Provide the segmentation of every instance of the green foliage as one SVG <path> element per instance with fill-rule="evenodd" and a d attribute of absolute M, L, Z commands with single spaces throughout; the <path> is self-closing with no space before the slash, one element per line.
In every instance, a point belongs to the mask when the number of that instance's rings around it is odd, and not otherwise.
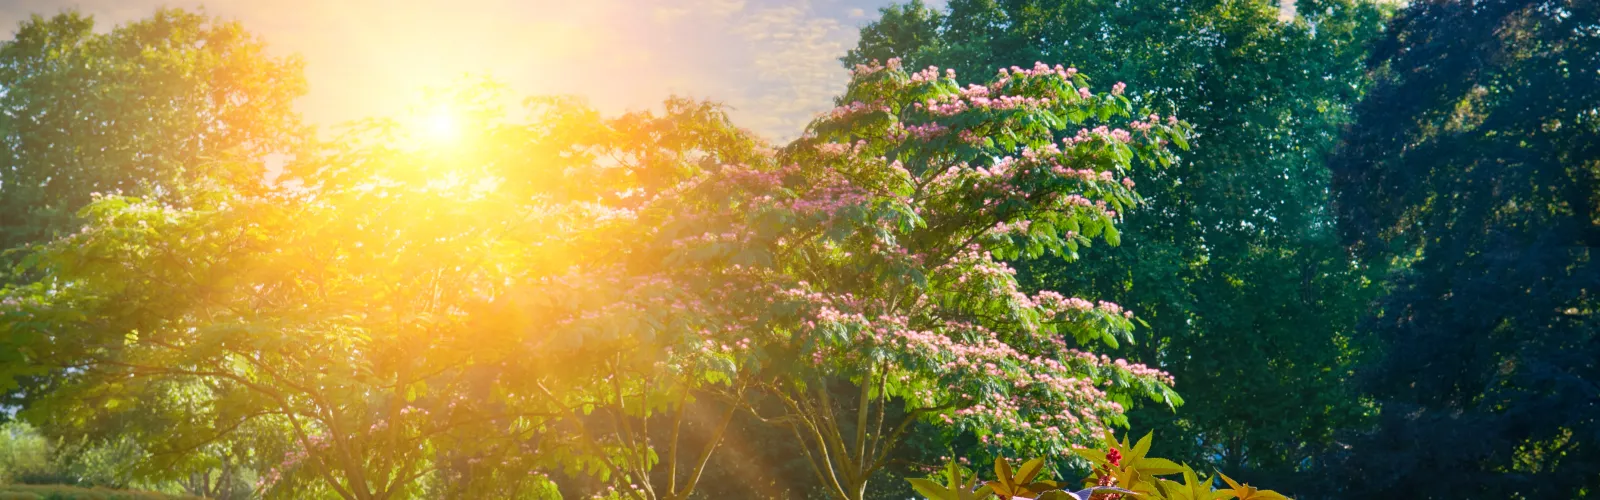
<path fill-rule="evenodd" d="M 84 488 L 54 485 L 0 485 L 0 499 L 9 500 L 196 500 L 200 497 L 180 496 L 173 496 L 155 493 L 101 488 Z"/>
<path fill-rule="evenodd" d="M 298 59 L 268 57 L 264 44 L 236 24 L 204 15 L 172 9 L 158 11 L 153 17 L 97 34 L 93 19 L 71 11 L 48 18 L 36 16 L 22 23 L 14 37 L 0 45 L 0 82 L 7 90 L 0 98 L 0 143 L 0 180 L 0 250 L 41 242 L 75 228 L 74 214 L 98 193 L 158 194 L 171 200 L 179 187 L 206 177 L 222 177 L 244 185 L 258 185 L 263 174 L 260 158 L 265 154 L 284 151 L 299 128 L 290 102 L 306 91 Z"/>
<path fill-rule="evenodd" d="M 46 438 L 40 435 L 29 425 L 13 422 L 0 426 L 0 483 L 52 483 L 69 482 L 61 464 L 52 449 L 52 443 Z"/>
<path fill-rule="evenodd" d="M 1600 281 L 1595 255 L 1600 187 L 1593 160 L 1600 156 L 1595 106 L 1600 100 L 1600 41 L 1592 33 L 1600 15 L 1594 3 L 1558 1 L 1415 2 L 1395 17 L 1370 62 L 1378 83 L 1358 110 L 1358 117 L 1333 163 L 1342 225 L 1350 242 L 1376 260 L 1391 262 L 1390 292 L 1377 306 L 1369 326 L 1382 342 L 1383 357 L 1366 369 L 1364 389 L 1381 403 L 1381 420 L 1371 431 L 1353 437 L 1328 483 L 1340 487 L 1329 498 L 1587 498 L 1600 489 L 1600 409 L 1594 405 L 1595 381 L 1600 379 L 1600 331 L 1595 327 L 1595 291 Z"/>
<path fill-rule="evenodd" d="M 257 191 L 222 182 L 192 183 L 181 206 L 153 197 L 102 196 L 79 212 L 85 228 L 31 252 L 26 267 L 35 280 L 0 292 L 0 328 L 25 362 L 4 366 L 7 375 L 40 376 L 51 387 L 24 414 L 58 436 L 128 436 L 148 455 L 137 472 L 146 478 L 199 481 L 208 490 L 237 478 L 206 471 L 254 470 L 268 497 L 412 497 L 428 491 L 477 494 L 485 482 L 525 481 L 512 491 L 543 491 L 547 469 L 596 478 L 632 498 L 683 498 L 691 494 L 736 413 L 778 402 L 776 421 L 807 446 L 815 470 L 832 469 L 835 495 L 858 499 L 914 422 L 956 427 L 1003 449 L 1058 450 L 1121 421 L 1124 405 L 1141 396 L 1172 406 L 1181 402 L 1161 372 L 1092 355 L 1082 349 L 1131 340 L 1132 320 L 1120 308 L 1053 293 L 1024 294 L 997 257 L 1074 252 L 1098 239 L 1115 240 L 1117 214 L 1133 209 L 1138 198 L 1119 176 L 1137 164 L 1158 164 L 1190 132 L 1178 119 L 1149 120 L 1119 93 L 1088 94 L 1083 76 L 1043 66 L 978 87 L 960 88 L 951 76 L 881 67 L 862 70 L 846 95 L 860 112 L 817 121 L 809 135 L 773 155 L 732 127 L 716 107 L 677 99 L 660 115 L 641 113 L 607 121 L 563 100 L 530 102 L 544 116 L 531 123 L 506 123 L 485 85 L 444 97 L 467 111 L 466 140 L 452 147 L 417 147 L 393 121 L 373 120 L 289 165 L 297 186 Z M 848 386 L 856 408 L 837 408 L 830 385 Z M 680 449 L 679 431 L 709 435 L 696 449 Z M 965 113 L 938 113 L 929 101 L 973 106 Z M 884 423 L 890 403 L 907 405 L 898 422 Z"/>
<path fill-rule="evenodd" d="M 0 331 L 24 344 L 27 363 L 3 368 L 48 377 L 53 389 L 24 412 L 57 435 L 128 435 L 153 455 L 140 465 L 142 476 L 183 480 L 196 470 L 259 470 L 265 495 L 291 498 L 416 496 L 425 490 L 464 495 L 543 492 L 548 482 L 534 467 L 599 468 L 603 457 L 651 451 L 571 429 L 582 428 L 620 371 L 651 369 L 657 350 L 633 348 L 636 318 L 611 316 L 611 325 L 557 325 L 575 310 L 589 313 L 613 291 L 587 288 L 592 282 L 550 283 L 587 258 L 604 258 L 624 233 L 603 222 L 623 209 L 603 206 L 638 178 L 604 179 L 603 165 L 571 170 L 566 178 L 501 175 L 534 168 L 559 169 L 553 160 L 573 151 L 637 158 L 694 151 L 668 141 L 707 135 L 688 144 L 718 144 L 690 121 L 705 118 L 708 107 L 677 100 L 668 106 L 670 117 L 631 116 L 600 124 L 560 104 L 538 109 L 551 115 L 533 125 L 504 123 L 493 109 L 481 109 L 471 137 L 502 138 L 447 151 L 395 147 L 407 143 L 389 123 L 372 122 L 318 154 L 301 157 L 291 170 L 303 187 L 256 193 L 219 184 L 190 186 L 191 203 L 179 208 L 148 198 L 104 196 L 81 212 L 87 229 L 43 247 L 29 259 L 38 281 L 5 289 Z M 668 132 L 612 137 L 605 133 L 632 128 L 663 130 L 655 121 L 682 121 Z M 583 137 L 560 148 L 544 148 L 562 135 Z M 204 480 L 213 489 L 232 480 L 225 475 Z M 605 471 L 624 485 L 627 475 Z M 676 397 L 682 386 L 662 385 Z"/>
<path fill-rule="evenodd" d="M 906 71 L 896 63 L 860 65 L 835 110 L 814 121 L 801 138 L 775 151 L 734 127 L 717 105 L 674 98 L 663 110 L 607 119 L 569 99 L 530 99 L 531 122 L 507 121 L 496 84 L 480 83 L 434 96 L 461 114 L 460 143 L 429 143 L 402 120 L 363 120 L 333 142 L 304 144 L 276 186 L 255 182 L 257 158 L 287 143 L 293 120 L 274 114 L 294 64 L 260 58 L 260 43 L 202 17 L 165 12 L 100 38 L 71 15 L 24 29 L 64 29 L 62 46 L 79 47 L 56 84 L 100 63 L 193 75 L 195 86 L 227 78 L 205 62 L 234 61 L 271 91 L 260 107 L 249 96 L 212 100 L 179 84 L 152 90 L 137 78 L 69 81 L 93 105 L 100 94 L 175 128 L 114 127 L 122 137 L 96 128 L 127 117 L 95 108 L 69 111 L 96 119 L 37 130 L 17 121 L 18 164 L 38 170 L 64 158 L 86 161 L 59 186 L 17 169 L 18 189 L 60 204 L 20 211 L 32 215 L 70 211 L 76 231 L 26 249 L 13 282 L 0 289 L 0 381 L 27 380 L 25 417 L 53 438 L 107 445 L 95 460 L 127 464 L 130 475 L 212 496 L 367 499 L 551 495 L 566 478 L 598 485 L 592 493 L 634 499 L 685 499 L 694 493 L 734 422 L 761 421 L 789 433 L 826 495 L 859 500 L 890 465 L 908 431 L 939 428 L 991 453 L 1063 454 L 1126 422 L 1126 410 L 1145 399 L 1168 411 L 1181 403 L 1168 373 L 1097 352 L 1132 345 L 1136 319 L 1116 303 L 1070 297 L 1077 285 L 1025 291 L 1006 260 L 1097 260 L 1090 248 L 1124 242 L 1120 224 L 1143 203 L 1130 176 L 1173 165 L 1193 135 L 1192 126 L 1118 85 L 1097 94 L 1077 70 L 1039 63 L 963 86 L 950 71 Z M 1015 475 L 1000 461 L 996 488 L 1009 497 L 1043 488 L 1043 462 L 1027 462 Z M 901 13 L 917 44 L 941 18 L 914 7 Z M 1122 476 L 1132 486 L 1165 464 L 1145 457 L 1147 440 Z M 942 491 L 967 500 L 977 483 L 954 470 Z M 124 87 L 195 105 L 155 110 Z M 242 101 L 250 127 L 212 123 Z M 53 47 L 57 38 L 33 33 L 17 41 Z M 58 152 L 81 141 L 93 155 Z M 13 78 L 53 76 L 43 69 Z"/>
<path fill-rule="evenodd" d="M 27 423 L 13 421 L 0 426 L 0 483 L 41 484 L 62 484 L 119 488 L 132 486 L 149 487 L 169 486 L 156 481 L 141 481 L 133 479 L 131 472 L 135 463 L 144 457 L 138 448 L 125 440 L 105 442 L 84 439 L 72 440 L 48 437 Z"/>
<path fill-rule="evenodd" d="M 1295 1 L 1298 17 L 1281 21 L 1278 2 L 1243 0 L 1036 0 L 1010 1 L 952 0 L 940 11 L 915 2 L 886 10 L 882 19 L 863 28 L 861 41 L 844 60 L 847 65 L 899 56 L 910 66 L 935 65 L 969 75 L 1040 60 L 1065 62 L 1097 78 L 1097 88 L 1126 81 L 1132 102 L 1184 117 L 1202 139 L 1167 168 L 1134 170 L 1131 174 L 1148 208 L 1130 212 L 1118 227 L 1123 245 L 1087 247 L 1074 255 L 1083 261 L 1067 266 L 1061 258 L 1019 259 L 1019 278 L 1027 288 L 1069 290 L 1123 304 L 1148 323 L 1149 339 L 1123 349 L 1128 357 L 1172 372 L 1189 404 L 1176 418 L 1159 406 L 1130 411 L 1133 423 L 1175 437 L 1157 445 L 1168 456 L 1276 478 L 1296 487 L 1295 471 L 1330 447 L 1338 430 L 1361 426 L 1367 409 L 1346 382 L 1369 342 L 1355 326 L 1378 289 L 1368 285 L 1369 272 L 1341 246 L 1334 229 L 1324 157 L 1350 119 L 1350 107 L 1368 86 L 1361 64 L 1369 42 L 1378 35 L 1384 12 L 1370 1 Z"/>
<path fill-rule="evenodd" d="M 225 181 L 250 189 L 260 188 L 265 154 L 288 151 L 300 130 L 290 102 L 306 90 L 297 59 L 267 56 L 263 43 L 234 23 L 180 10 L 164 9 L 147 19 L 97 33 L 92 18 L 73 12 L 27 20 L 0 47 L 0 175 L 0 284 L 28 281 L 19 267 L 26 249 L 80 228 L 79 210 L 91 202 L 95 193 L 146 195 L 174 204 L 184 204 L 182 187 L 192 183 Z M 0 375 L 0 405 L 12 411 L 0 412 L 0 420 L 49 390 L 40 373 L 17 378 Z M 0 337 L 0 371 L 25 362 L 26 336 Z"/>

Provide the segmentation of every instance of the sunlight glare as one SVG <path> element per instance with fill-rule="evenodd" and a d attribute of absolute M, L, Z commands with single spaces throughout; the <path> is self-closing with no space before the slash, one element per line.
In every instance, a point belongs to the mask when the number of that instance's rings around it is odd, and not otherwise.
<path fill-rule="evenodd" d="M 462 136 L 461 125 L 455 113 L 445 108 L 438 108 L 423 117 L 418 130 L 421 136 L 434 145 L 450 145 L 456 143 Z"/>

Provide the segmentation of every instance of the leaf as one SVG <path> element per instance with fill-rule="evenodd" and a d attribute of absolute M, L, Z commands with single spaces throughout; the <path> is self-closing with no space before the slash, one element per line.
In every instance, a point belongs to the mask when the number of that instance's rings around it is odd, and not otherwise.
<path fill-rule="evenodd" d="M 1032 459 L 1024 463 L 1018 470 L 1016 477 L 1016 484 L 1027 484 L 1034 483 L 1034 480 L 1043 469 L 1045 461 L 1042 457 Z"/>
<path fill-rule="evenodd" d="M 907 480 L 917 492 L 925 497 L 929 500 L 956 500 L 953 494 L 946 487 L 928 479 L 918 478 L 911 478 Z"/>
<path fill-rule="evenodd" d="M 1224 482 L 1228 484 L 1233 490 L 1240 490 L 1244 488 L 1244 487 L 1230 478 L 1224 474 L 1217 472 L 1216 475 L 1222 478 Z"/>
<path fill-rule="evenodd" d="M 1180 148 L 1184 150 L 1189 150 L 1189 144 L 1185 137 L 1183 133 L 1174 133 L 1169 136 L 1172 142 Z"/>
<path fill-rule="evenodd" d="M 1099 450 L 1088 448 L 1077 448 L 1072 451 L 1078 455 L 1098 465 L 1102 465 L 1109 462 L 1105 452 Z"/>
<path fill-rule="evenodd" d="M 1134 460 L 1138 460 L 1144 458 L 1152 445 L 1153 431 L 1143 436 L 1135 445 L 1131 451 L 1131 458 Z"/>
<path fill-rule="evenodd" d="M 1163 475 L 1180 473 L 1184 471 L 1184 467 L 1170 460 L 1161 458 L 1143 458 L 1138 461 L 1137 466 L 1142 473 L 1153 475 Z"/>
<path fill-rule="evenodd" d="M 984 500 L 995 495 L 993 490 L 990 486 L 985 485 L 970 493 L 962 492 L 964 497 L 962 500 Z"/>
<path fill-rule="evenodd" d="M 996 459 L 994 466 L 997 480 L 1006 487 L 1008 492 L 1013 490 L 1013 486 L 1017 483 L 1013 483 L 1013 475 L 1007 459 L 1002 457 Z"/>
<path fill-rule="evenodd" d="M 1035 500 L 1087 500 L 1083 497 L 1079 497 L 1076 493 L 1062 490 L 1052 490 L 1040 494 L 1039 496 L 1035 497 Z"/>

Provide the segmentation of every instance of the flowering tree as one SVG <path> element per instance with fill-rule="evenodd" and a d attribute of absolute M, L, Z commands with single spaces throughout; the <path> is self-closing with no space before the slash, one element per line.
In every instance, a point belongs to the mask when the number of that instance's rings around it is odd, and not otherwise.
<path fill-rule="evenodd" d="M 1049 252 L 1068 256 L 1097 239 L 1118 243 L 1114 221 L 1138 199 L 1123 173 L 1137 163 L 1169 163 L 1168 144 L 1184 145 L 1189 129 L 1174 117 L 1134 115 L 1120 85 L 1097 95 L 1074 69 L 1044 66 L 1003 70 L 989 85 L 958 86 L 952 74 L 930 69 L 908 74 L 891 61 L 887 66 L 859 66 L 840 107 L 813 123 L 805 136 L 781 150 L 771 164 L 717 166 L 651 200 L 639 209 L 642 248 L 632 254 L 656 273 L 660 286 L 690 296 L 670 303 L 657 318 L 698 318 L 661 361 L 668 366 L 721 366 L 717 384 L 702 387 L 793 431 L 819 479 L 837 498 L 858 499 L 911 423 L 921 418 L 971 433 L 993 446 L 1057 455 L 1121 422 L 1125 406 L 1137 395 L 1179 405 L 1170 377 L 1156 370 L 1091 354 L 1088 347 L 1131 341 L 1132 316 L 1114 304 L 1021 290 L 1002 259 Z M 854 401 L 840 401 L 831 385 L 854 384 Z M 905 405 L 904 417 L 888 422 L 889 405 L 898 400 Z"/>
<path fill-rule="evenodd" d="M 920 419 L 972 433 L 996 448 L 1058 455 L 1118 424 L 1134 396 L 1179 404 L 1165 373 L 1088 353 L 1091 346 L 1131 341 L 1132 315 L 1111 303 L 1020 290 L 1003 259 L 1052 253 L 1071 257 L 1095 240 L 1117 243 L 1116 219 L 1138 201 L 1125 172 L 1136 165 L 1168 162 L 1167 144 L 1184 145 L 1188 126 L 1172 117 L 1134 114 L 1119 85 L 1097 95 L 1073 69 L 1042 66 L 1004 71 L 990 84 L 959 87 L 950 73 L 904 71 L 892 63 L 859 68 L 839 108 L 813 124 L 805 137 L 774 153 L 727 123 L 714 106 L 671 100 L 666 117 L 639 114 L 609 121 L 560 99 L 537 101 L 546 118 L 529 125 L 500 125 L 485 111 L 455 146 L 418 149 L 383 122 L 289 168 L 301 187 L 246 193 L 224 184 L 191 192 L 195 205 L 177 210 L 149 200 L 108 197 L 86 210 L 87 228 L 31 257 L 39 281 L 5 290 L 1 327 L 31 366 L 54 369 L 56 389 L 35 411 L 104 419 L 101 402 L 116 400 L 125 414 L 154 406 L 142 400 L 158 385 L 181 419 L 177 453 L 249 430 L 280 438 L 254 448 L 267 459 L 261 486 L 273 495 L 383 499 L 435 493 L 457 496 L 519 495 L 544 483 L 536 470 L 593 475 L 627 498 L 689 497 L 738 411 L 747 411 L 790 429 L 822 483 L 839 498 L 857 499 L 911 424 Z M 907 409 L 891 420 L 891 403 Z"/>

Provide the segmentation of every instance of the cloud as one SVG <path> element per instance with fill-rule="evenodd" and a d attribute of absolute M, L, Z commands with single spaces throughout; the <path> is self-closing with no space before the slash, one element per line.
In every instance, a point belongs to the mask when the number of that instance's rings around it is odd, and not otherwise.
<path fill-rule="evenodd" d="M 670 23 L 686 16 L 690 13 L 690 9 L 682 8 L 656 7 L 653 11 L 655 21 L 663 23 Z"/>
<path fill-rule="evenodd" d="M 741 11 L 746 7 L 746 0 L 697 0 L 695 3 L 696 11 L 703 12 L 708 15 L 715 18 L 725 18 Z"/>
<path fill-rule="evenodd" d="M 806 123 L 818 113 L 832 106 L 832 97 L 842 89 L 849 75 L 837 60 L 855 40 L 856 31 L 836 18 L 820 15 L 808 1 L 758 8 L 739 20 L 733 31 L 749 43 L 749 63 L 755 86 L 746 94 L 740 115 L 748 117 L 752 127 L 778 138 L 789 138 L 798 134 Z"/>
<path fill-rule="evenodd" d="M 559 93 L 583 95 L 606 113 L 656 106 L 671 93 L 726 102 L 740 124 L 776 139 L 795 137 L 815 114 L 830 107 L 833 96 L 842 90 L 848 75 L 836 60 L 855 42 L 857 25 L 889 0 L 469 0 L 394 2 L 390 0 L 276 0 L 0 0 L 0 22 L 16 23 L 31 13 L 52 14 L 70 6 L 96 17 L 102 28 L 147 17 L 162 5 L 195 10 L 204 2 L 208 13 L 242 21 L 246 28 L 264 37 L 274 54 L 303 56 L 311 93 L 297 104 L 311 122 L 330 125 L 351 119 L 397 113 L 424 87 L 449 84 L 467 73 L 504 80 L 513 92 L 526 95 Z"/>

